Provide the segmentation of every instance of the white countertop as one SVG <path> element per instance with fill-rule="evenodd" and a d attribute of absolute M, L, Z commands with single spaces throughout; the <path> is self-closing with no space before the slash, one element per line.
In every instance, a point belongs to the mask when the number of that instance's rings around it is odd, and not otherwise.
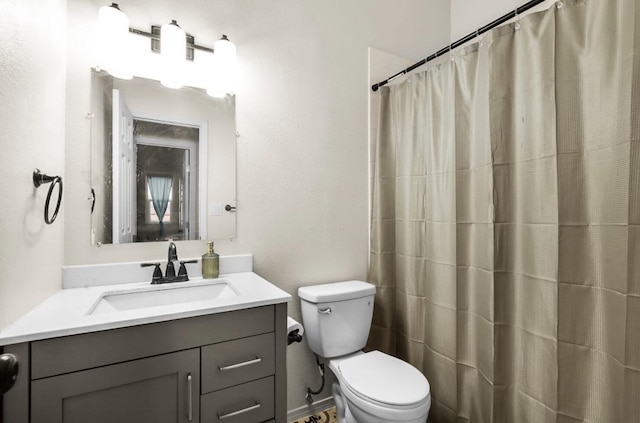
<path fill-rule="evenodd" d="M 88 313 L 103 295 L 131 289 L 145 289 L 150 286 L 149 282 L 96 286 L 61 290 L 48 299 L 0 333 L 0 346 L 45 339 L 178 319 L 237 310 L 286 302 L 292 298 L 289 294 L 252 272 L 221 274 L 220 279 L 226 279 L 238 295 L 233 297 L 194 301 L 177 304 L 148 307 L 110 313 L 89 315 Z M 167 285 L 180 286 L 201 285 L 204 281 L 200 278 L 193 278 L 188 282 L 179 282 Z M 154 285 L 161 287 L 166 285 Z"/>

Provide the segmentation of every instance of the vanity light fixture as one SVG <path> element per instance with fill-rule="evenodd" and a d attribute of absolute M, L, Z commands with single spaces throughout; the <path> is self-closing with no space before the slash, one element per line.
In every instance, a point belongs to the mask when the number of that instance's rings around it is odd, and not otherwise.
<path fill-rule="evenodd" d="M 152 26 L 150 33 L 129 27 L 129 19 L 119 8 L 115 2 L 108 6 L 101 7 L 99 11 L 100 58 L 98 62 L 100 68 L 107 70 L 112 76 L 123 79 L 131 79 L 134 73 L 139 76 L 150 77 L 147 70 L 140 74 L 136 71 L 130 48 L 132 44 L 127 38 L 129 33 L 151 38 L 151 51 L 162 54 L 158 64 L 160 68 L 152 71 L 153 77 L 169 88 L 177 88 L 188 85 L 206 89 L 208 94 L 214 97 L 223 97 L 234 92 L 236 69 L 236 47 L 225 34 L 214 45 L 214 49 L 196 45 L 194 37 L 186 33 L 174 20 L 162 27 Z M 182 80 L 186 73 L 186 60 L 195 61 L 195 50 L 214 54 L 212 60 L 204 60 L 200 63 L 194 63 L 195 68 L 189 65 L 190 70 L 199 68 L 198 72 L 204 74 L 209 82 L 204 82 L 203 78 L 198 78 L 197 84 Z"/>

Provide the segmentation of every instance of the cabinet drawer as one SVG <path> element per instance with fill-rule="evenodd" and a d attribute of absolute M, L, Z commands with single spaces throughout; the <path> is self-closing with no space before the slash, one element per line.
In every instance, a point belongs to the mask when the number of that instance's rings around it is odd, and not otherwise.
<path fill-rule="evenodd" d="M 275 374 L 275 336 L 274 332 L 265 334 L 206 346 L 201 349 L 202 377 L 202 393 L 208 393 Z"/>
<path fill-rule="evenodd" d="M 257 423 L 266 421 L 274 418 L 274 377 L 272 376 L 201 396 L 201 416 L 203 422 L 240 423 Z"/>

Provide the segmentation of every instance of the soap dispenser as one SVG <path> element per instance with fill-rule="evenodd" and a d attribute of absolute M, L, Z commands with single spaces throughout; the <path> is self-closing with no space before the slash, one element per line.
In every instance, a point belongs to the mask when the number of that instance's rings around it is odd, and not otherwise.
<path fill-rule="evenodd" d="M 219 255 L 214 252 L 214 243 L 210 241 L 207 244 L 207 251 L 202 257 L 202 277 L 205 279 L 213 279 L 219 277 Z"/>

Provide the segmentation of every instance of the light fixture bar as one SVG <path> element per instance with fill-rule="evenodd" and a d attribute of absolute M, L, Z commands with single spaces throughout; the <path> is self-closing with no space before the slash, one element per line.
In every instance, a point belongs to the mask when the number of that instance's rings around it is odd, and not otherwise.
<path fill-rule="evenodd" d="M 129 32 L 135 34 L 139 35 L 144 36 L 151 39 L 151 49 L 153 52 L 160 53 L 160 26 L 153 25 L 151 28 L 151 32 L 148 32 L 133 28 L 129 28 Z M 210 53 L 214 53 L 214 49 L 208 47 L 202 46 L 195 44 L 195 37 L 191 35 L 187 34 L 187 54 L 186 59 L 192 61 L 194 60 L 194 50 L 198 50 L 205 51 Z"/>

